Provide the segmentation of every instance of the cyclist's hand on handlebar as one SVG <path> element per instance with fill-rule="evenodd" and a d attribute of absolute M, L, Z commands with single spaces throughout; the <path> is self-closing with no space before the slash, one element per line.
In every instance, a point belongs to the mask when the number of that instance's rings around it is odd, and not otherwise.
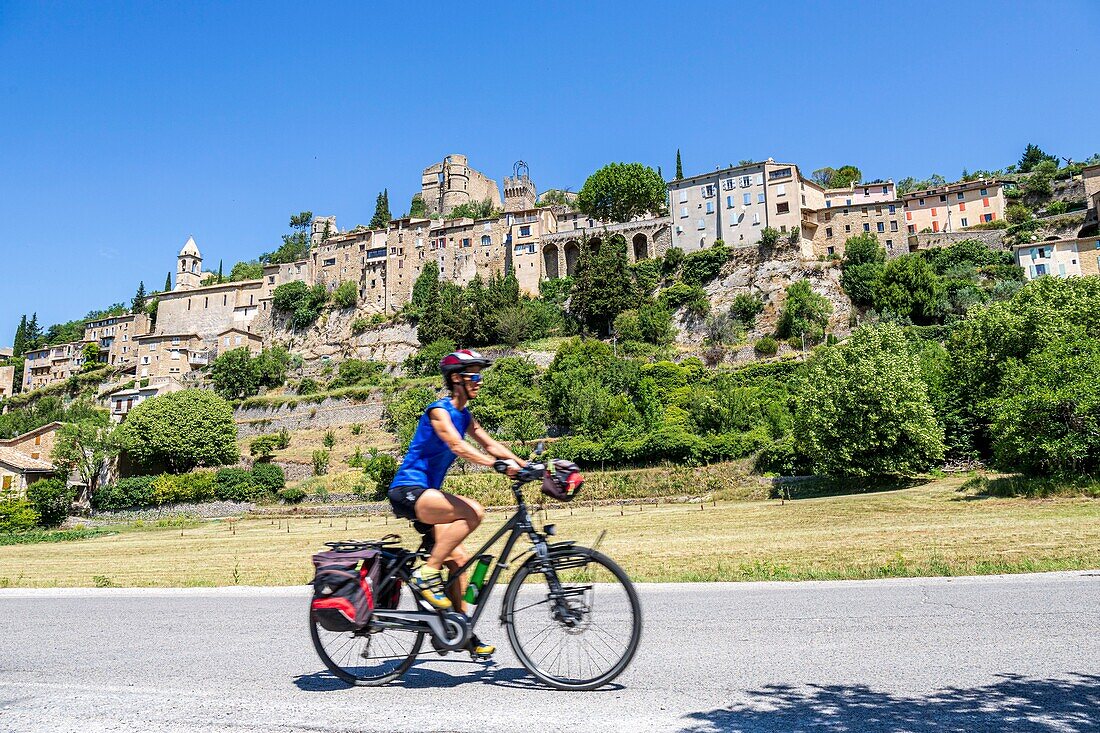
<path fill-rule="evenodd" d="M 512 478 L 516 477 L 522 469 L 515 461 L 508 459 L 510 460 L 497 459 L 493 465 L 493 469 L 498 472 L 506 475 Z"/>

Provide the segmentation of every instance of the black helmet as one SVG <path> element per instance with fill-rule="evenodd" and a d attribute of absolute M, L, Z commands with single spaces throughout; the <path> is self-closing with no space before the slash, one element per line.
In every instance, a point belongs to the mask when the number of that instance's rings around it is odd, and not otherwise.
<path fill-rule="evenodd" d="M 579 491 L 584 482 L 584 478 L 576 464 L 570 461 L 559 459 L 548 462 L 545 470 L 541 489 L 543 494 L 556 500 L 566 502 L 571 501 Z"/>

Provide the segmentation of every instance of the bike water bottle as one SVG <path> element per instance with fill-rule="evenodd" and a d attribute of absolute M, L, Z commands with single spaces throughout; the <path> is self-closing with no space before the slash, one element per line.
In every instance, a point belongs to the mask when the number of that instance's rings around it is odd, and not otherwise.
<path fill-rule="evenodd" d="M 468 584 L 464 598 L 465 602 L 472 604 L 476 604 L 486 575 L 493 558 L 489 555 L 481 555 L 475 566 Z"/>

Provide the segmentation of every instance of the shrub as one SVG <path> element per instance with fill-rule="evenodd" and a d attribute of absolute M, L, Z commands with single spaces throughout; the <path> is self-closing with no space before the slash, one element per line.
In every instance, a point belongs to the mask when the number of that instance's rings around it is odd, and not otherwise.
<path fill-rule="evenodd" d="M 350 431 L 353 436 L 359 436 L 362 431 L 362 424 L 358 423 L 350 425 Z"/>
<path fill-rule="evenodd" d="M 675 334 L 675 330 L 672 325 L 672 314 L 666 307 L 655 301 L 648 299 L 638 308 L 637 317 L 639 332 L 642 340 L 655 345 L 665 345 L 671 343 Z"/>
<path fill-rule="evenodd" d="M 64 480 L 56 478 L 49 478 L 40 480 L 30 484 L 26 491 L 27 498 L 39 516 L 39 522 L 41 526 L 49 528 L 57 527 L 66 519 L 74 497 L 74 490 L 66 484 Z"/>
<path fill-rule="evenodd" d="M 283 470 L 280 466 L 270 463 L 257 463 L 253 466 L 252 473 L 252 482 L 266 494 L 275 494 L 285 486 L 285 475 Z"/>
<path fill-rule="evenodd" d="M 801 463 L 800 458 L 794 448 L 793 440 L 789 437 L 772 443 L 764 447 L 757 456 L 754 465 L 754 471 L 758 473 L 772 473 L 784 476 L 797 475 L 804 472 L 804 468 Z"/>
<path fill-rule="evenodd" d="M 322 442 L 325 447 L 326 448 L 330 449 L 334 447 L 336 441 L 335 434 L 331 429 L 324 434 Z"/>
<path fill-rule="evenodd" d="M 427 406 L 436 400 L 436 393 L 432 390 L 422 387 L 403 390 L 397 398 L 391 396 L 386 400 L 384 413 L 387 429 L 395 434 L 403 450 L 408 447 L 420 418 Z"/>
<path fill-rule="evenodd" d="M 694 301 L 701 299 L 706 300 L 706 294 L 701 286 L 678 282 L 669 287 L 662 290 L 659 297 L 659 301 L 672 310 L 678 309 Z"/>
<path fill-rule="evenodd" d="M 808 280 L 799 280 L 788 285 L 786 291 L 787 296 L 777 324 L 777 332 L 780 337 L 801 336 L 805 334 L 808 343 L 817 343 L 824 339 L 824 330 L 827 326 L 832 307 L 827 298 L 814 292 Z"/>
<path fill-rule="evenodd" d="M 439 374 L 439 363 L 446 355 L 456 349 L 454 341 L 447 339 L 440 339 L 420 348 L 417 352 L 406 359 L 403 366 L 407 374 L 415 376 L 434 376 Z"/>
<path fill-rule="evenodd" d="M 785 340 L 787 344 L 792 350 L 799 351 L 804 347 L 802 338 L 799 336 L 792 336 Z"/>
<path fill-rule="evenodd" d="M 1005 215 L 1005 219 L 1011 224 L 1020 224 L 1031 220 L 1033 216 L 1030 208 L 1022 204 L 1011 204 L 1006 208 Z"/>
<path fill-rule="evenodd" d="M 313 473 L 317 477 L 328 473 L 330 462 L 330 451 L 318 449 L 313 451 L 312 455 Z"/>
<path fill-rule="evenodd" d="M 216 473 L 214 494 L 218 500 L 244 502 L 254 501 L 264 491 L 255 483 L 252 472 L 241 468 L 223 468 Z"/>
<path fill-rule="evenodd" d="M 309 288 L 303 281 L 293 281 L 277 286 L 272 293 L 272 304 L 274 309 L 286 313 L 290 313 L 294 311 L 302 304 L 308 300 Z"/>
<path fill-rule="evenodd" d="M 365 462 L 363 468 L 364 474 L 372 479 L 377 485 L 383 494 L 387 491 L 396 474 L 399 467 L 398 463 L 394 457 L 388 454 L 372 449 L 370 456 Z"/>
<path fill-rule="evenodd" d="M 349 467 L 356 468 L 363 468 L 364 460 L 360 447 L 356 446 L 354 453 L 346 459 L 346 463 Z"/>
<path fill-rule="evenodd" d="M 157 502 L 151 485 L 156 476 L 147 475 L 123 478 L 118 480 L 114 485 L 103 487 L 92 496 L 92 504 L 95 509 L 103 511 L 114 511 L 138 507 L 154 506 Z"/>
<path fill-rule="evenodd" d="M 674 275 L 680 268 L 685 257 L 684 251 L 678 247 L 670 247 L 667 251 L 661 263 L 661 271 L 666 276 Z"/>
<path fill-rule="evenodd" d="M 353 307 L 357 304 L 358 298 L 358 289 L 354 281 L 344 281 L 332 292 L 331 297 L 333 304 L 338 308 L 344 309 Z"/>
<path fill-rule="evenodd" d="M 685 256 L 681 268 L 682 279 L 684 283 L 699 285 L 705 284 L 717 277 L 723 265 L 732 258 L 732 250 L 723 244 L 717 243 L 712 247 L 691 253 Z"/>
<path fill-rule="evenodd" d="M 1045 214 L 1051 216 L 1058 215 L 1066 213 L 1068 206 L 1067 202 L 1063 200 L 1059 200 L 1050 203 L 1045 210 Z"/>
<path fill-rule="evenodd" d="M 351 323 L 351 329 L 352 333 L 358 335 L 368 330 L 372 324 L 370 320 L 362 317 L 356 317 Z"/>
<path fill-rule="evenodd" d="M 315 380 L 309 377 L 303 377 L 299 382 L 296 392 L 300 395 L 306 395 L 315 394 L 320 391 L 320 386 Z"/>
<path fill-rule="evenodd" d="M 199 503 L 209 501 L 215 498 L 215 474 L 210 472 L 195 472 L 184 474 L 163 474 L 153 477 L 151 484 L 154 505 L 159 505 L 171 503 Z"/>
<path fill-rule="evenodd" d="M 365 361 L 357 359 L 347 359 L 340 363 L 337 370 L 337 376 L 329 386 L 333 388 L 376 384 L 379 377 L 385 372 L 385 364 L 377 361 Z"/>
<path fill-rule="evenodd" d="M 296 487 L 288 487 L 279 491 L 278 494 L 279 498 L 285 503 L 290 504 L 297 504 L 302 502 L 306 497 L 306 492 L 300 488 Z"/>
<path fill-rule="evenodd" d="M 762 299 L 756 296 L 742 293 L 735 296 L 731 304 L 729 311 L 730 316 L 739 322 L 747 329 L 751 329 L 755 323 L 756 317 L 763 311 L 764 303 Z"/>
<path fill-rule="evenodd" d="M 268 435 L 261 435 L 256 437 L 250 441 L 249 446 L 250 455 L 262 460 L 272 457 L 279 442 L 279 436 L 270 434 Z"/>
<path fill-rule="evenodd" d="M 774 228 L 770 227 L 765 227 L 761 233 L 760 244 L 769 247 L 774 246 L 780 241 L 780 232 Z"/>
<path fill-rule="evenodd" d="M 754 351 L 758 356 L 767 357 L 775 356 L 778 351 L 778 343 L 776 339 L 769 336 L 766 336 L 756 341 L 754 345 Z"/>
<path fill-rule="evenodd" d="M 641 341 L 642 337 L 637 310 L 627 310 L 618 314 L 614 320 L 613 325 L 613 332 L 620 341 Z"/>
<path fill-rule="evenodd" d="M 33 529 L 39 523 L 39 516 L 31 503 L 25 500 L 5 500 L 0 502 L 0 533 L 20 532 Z"/>

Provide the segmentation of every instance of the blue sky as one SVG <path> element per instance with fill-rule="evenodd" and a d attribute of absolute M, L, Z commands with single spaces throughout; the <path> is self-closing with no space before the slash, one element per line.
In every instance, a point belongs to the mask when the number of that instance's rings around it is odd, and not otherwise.
<path fill-rule="evenodd" d="M 924 3 L 543 3 L 411 4 L 139 3 L 13 3 L 0 0 L 0 218 L 0 344 L 10 343 L 20 314 L 36 311 L 42 324 L 67 320 L 132 296 L 139 280 L 159 288 L 188 235 L 194 235 L 210 268 L 253 257 L 276 246 L 293 211 L 335 214 L 342 229 L 370 221 L 377 192 L 388 186 L 394 215 L 406 208 L 423 168 L 452 152 L 467 153 L 473 166 L 499 181 L 522 158 L 539 188 L 581 186 L 587 174 L 609 161 L 642 161 L 671 173 L 680 147 L 687 175 L 747 158 L 791 160 L 806 169 L 856 163 L 868 178 L 943 175 L 953 179 L 965 168 L 997 168 L 1014 162 L 1027 142 L 1079 160 L 1100 149 L 1100 2 Z"/>

